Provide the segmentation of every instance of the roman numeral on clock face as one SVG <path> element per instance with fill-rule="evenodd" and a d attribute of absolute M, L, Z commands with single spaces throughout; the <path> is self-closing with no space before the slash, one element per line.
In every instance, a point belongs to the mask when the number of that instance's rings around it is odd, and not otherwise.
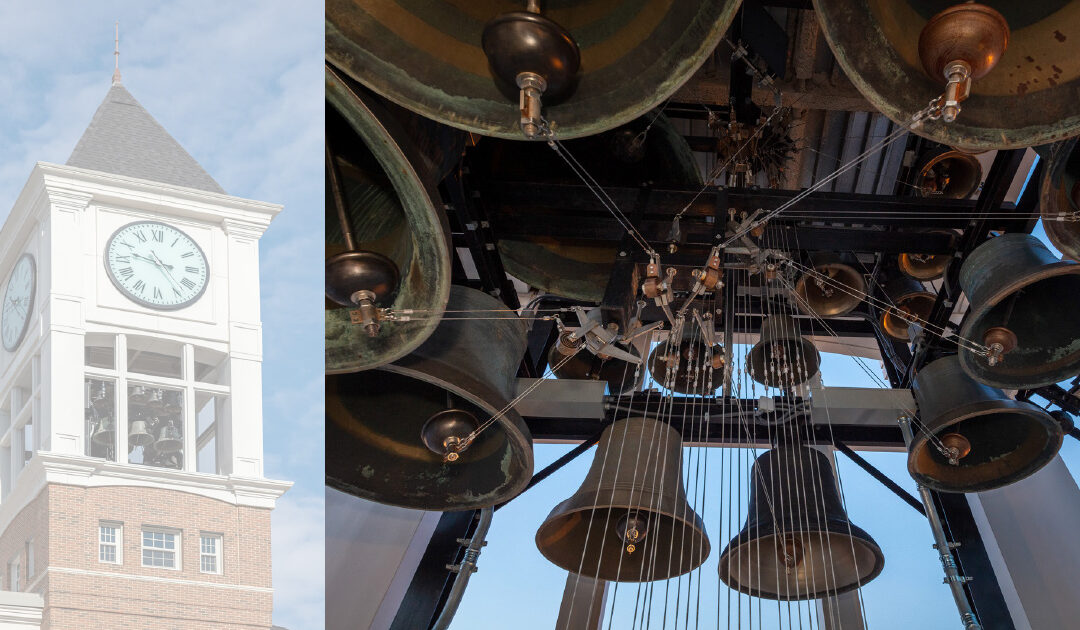
<path fill-rule="evenodd" d="M 153 309 L 175 309 L 182 308 L 198 300 L 206 288 L 210 277 L 206 258 L 198 244 L 184 231 L 165 223 L 154 221 L 139 221 L 120 228 L 109 239 L 106 246 L 105 261 L 110 276 L 116 288 L 134 302 Z"/>

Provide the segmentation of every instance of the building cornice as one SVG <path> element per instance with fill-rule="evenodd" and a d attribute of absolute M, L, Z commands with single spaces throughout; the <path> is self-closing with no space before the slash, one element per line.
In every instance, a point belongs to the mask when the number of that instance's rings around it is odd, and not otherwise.
<path fill-rule="evenodd" d="M 0 597 L 0 624 L 5 623 L 27 624 L 33 622 L 39 623 L 42 621 L 44 602 L 42 596 L 36 593 L 24 592 L 1 592 Z"/>
<path fill-rule="evenodd" d="M 15 481 L 12 490 L 0 506 L 0 531 L 4 531 L 15 517 L 51 483 L 87 488 L 96 487 L 140 487 L 182 492 L 217 500 L 236 506 L 273 509 L 277 499 L 292 487 L 292 482 L 267 479 L 191 472 L 133 464 L 121 464 L 100 459 L 50 452 L 38 451 Z"/>

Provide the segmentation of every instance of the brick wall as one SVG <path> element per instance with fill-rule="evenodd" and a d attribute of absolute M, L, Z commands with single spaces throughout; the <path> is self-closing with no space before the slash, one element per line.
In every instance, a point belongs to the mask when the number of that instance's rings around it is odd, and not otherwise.
<path fill-rule="evenodd" d="M 6 563 L 31 532 L 35 532 L 35 561 L 39 575 L 48 561 L 49 573 L 35 589 L 45 597 L 45 620 L 43 630 L 77 628 L 90 630 L 137 629 L 216 630 L 227 628 L 270 628 L 272 607 L 271 578 L 270 510 L 242 507 L 180 491 L 137 487 L 111 487 L 89 488 L 51 484 L 21 512 L 0 538 L 0 563 Z M 173 529 L 180 535 L 180 569 L 141 566 L 141 547 L 143 526 Z M 122 564 L 101 563 L 98 559 L 98 525 L 103 520 L 122 524 Z M 222 535 L 222 575 L 200 573 L 199 539 L 201 532 Z M 47 528 L 40 527 L 47 518 Z"/>

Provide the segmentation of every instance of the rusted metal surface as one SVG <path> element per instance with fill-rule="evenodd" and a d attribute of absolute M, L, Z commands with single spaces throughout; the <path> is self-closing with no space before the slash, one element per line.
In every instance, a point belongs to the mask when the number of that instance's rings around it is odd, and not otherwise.
<path fill-rule="evenodd" d="M 928 364 L 915 377 L 913 387 L 923 430 L 918 431 L 911 445 L 908 461 L 909 472 L 922 485 L 942 492 L 967 492 L 984 491 L 1013 483 L 1038 471 L 1056 455 L 1062 444 L 1063 434 L 1061 427 L 1049 414 L 1030 403 L 1011 399 L 1000 390 L 977 382 L 965 373 L 956 356 L 948 356 Z M 950 441 L 954 444 L 966 442 L 970 450 L 965 456 L 956 451 L 953 464 L 939 447 L 947 447 Z"/>
<path fill-rule="evenodd" d="M 421 2 L 414 0 L 328 0 L 326 7 L 326 57 L 357 80 L 391 100 L 435 120 L 476 133 L 510 139 L 523 139 L 519 124 L 517 89 L 496 83 L 480 43 L 485 24 L 497 15 L 524 8 L 519 0 L 448 0 Z M 545 103 L 545 116 L 557 124 L 560 137 L 571 138 L 595 134 L 619 126 L 644 114 L 675 92 L 710 55 L 738 10 L 739 0 L 553 0 L 543 4 L 543 14 L 567 30 L 581 48 L 581 69 L 576 90 L 561 102 Z"/>
<path fill-rule="evenodd" d="M 436 204 L 439 197 L 433 172 L 446 167 L 432 165 L 414 145 L 409 134 L 392 113 L 361 87 L 342 77 L 327 65 L 326 74 L 326 97 L 329 104 L 346 122 L 354 136 L 347 136 L 362 145 L 348 150 L 341 138 L 336 138 L 339 154 L 347 162 L 350 155 L 356 164 L 344 164 L 341 170 L 345 198 L 351 226 L 358 248 L 384 254 L 397 265 L 402 277 L 390 308 L 422 310 L 426 318 L 403 322 L 383 322 L 377 335 L 370 338 L 363 327 L 353 324 L 346 308 L 327 308 L 326 313 L 325 349 L 327 369 L 337 371 L 364 370 L 397 360 L 415 349 L 435 330 L 449 295 L 450 279 L 450 235 L 448 221 Z M 339 253 L 344 246 L 337 221 L 327 221 L 327 256 Z"/>
<path fill-rule="evenodd" d="M 991 73 L 973 83 L 971 95 L 962 105 L 962 110 L 955 122 L 927 121 L 916 133 L 946 145 L 967 148 L 1018 148 L 1061 140 L 1080 133 L 1080 56 L 1075 52 L 1080 39 L 1080 3 L 1063 0 L 1035 0 L 998 7 L 1012 30 L 1007 50 Z M 857 88 L 875 108 L 902 125 L 944 91 L 944 78 L 930 77 L 924 72 L 918 52 L 919 33 L 930 18 L 954 2 L 897 2 L 890 0 L 813 0 L 823 32 L 840 65 Z"/>
<path fill-rule="evenodd" d="M 453 286 L 448 308 L 455 311 L 486 311 L 471 318 L 460 312 L 440 322 L 436 331 L 414 352 L 394 363 L 366 372 L 351 372 L 351 362 L 327 365 L 326 453 L 328 485 L 363 498 L 416 509 L 459 510 L 495 505 L 512 498 L 526 486 L 534 469 L 530 434 L 519 414 L 511 408 L 479 436 L 454 462 L 447 462 L 423 443 L 422 433 L 428 418 L 451 407 L 470 412 L 481 424 L 502 410 L 514 398 L 517 367 L 526 348 L 525 323 L 504 308 L 500 301 L 476 290 Z"/>
<path fill-rule="evenodd" d="M 982 383 L 1005 389 L 1028 389 L 1060 382 L 1076 375 L 1080 370 L 1080 319 L 1076 315 L 1080 310 L 1080 264 L 1070 260 L 1060 260 L 1035 237 L 1025 234 L 1007 234 L 990 239 L 974 250 L 961 267 L 959 283 L 972 304 L 959 333 L 962 338 L 984 345 L 987 331 L 998 326 L 1011 330 L 1017 337 L 1017 346 L 993 366 L 985 357 L 965 348 L 960 355 L 961 365 L 970 376 Z"/>

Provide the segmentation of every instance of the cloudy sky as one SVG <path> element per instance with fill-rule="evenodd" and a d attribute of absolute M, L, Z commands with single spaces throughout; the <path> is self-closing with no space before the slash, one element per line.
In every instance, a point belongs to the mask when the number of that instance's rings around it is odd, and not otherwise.
<path fill-rule="evenodd" d="M 273 514 L 275 623 L 296 630 L 323 628 L 322 305 L 322 96 L 323 4 L 317 0 L 211 1 L 207 0 L 70 2 L 29 0 L 0 3 L 0 186 L 0 220 L 4 219 L 37 160 L 64 163 L 109 88 L 113 65 L 113 23 L 121 21 L 121 69 L 125 86 L 231 195 L 284 204 L 285 208 L 262 239 L 262 314 L 264 325 L 264 395 L 266 475 L 296 482 Z"/>

